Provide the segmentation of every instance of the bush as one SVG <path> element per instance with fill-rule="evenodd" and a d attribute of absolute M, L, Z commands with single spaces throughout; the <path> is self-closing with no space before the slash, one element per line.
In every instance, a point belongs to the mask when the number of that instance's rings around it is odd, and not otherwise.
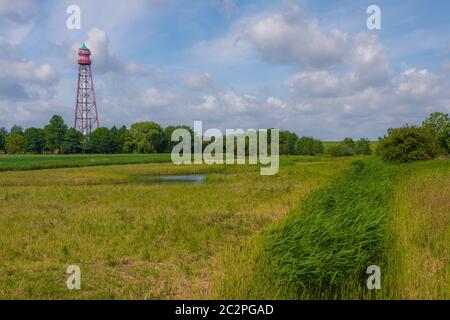
<path fill-rule="evenodd" d="M 359 155 L 370 155 L 372 152 L 370 144 L 370 141 L 367 139 L 362 138 L 356 142 L 355 149 L 355 153 Z"/>
<path fill-rule="evenodd" d="M 303 137 L 298 140 L 296 144 L 296 148 L 297 154 L 302 155 L 315 155 L 320 154 L 324 152 L 324 147 L 321 141 L 315 139 L 311 137 Z"/>
<path fill-rule="evenodd" d="M 377 148 L 377 153 L 385 162 L 394 163 L 403 163 L 429 159 L 431 159 L 435 157 L 439 150 L 439 145 L 437 137 L 427 128 L 412 126 L 405 126 L 405 127 L 388 130 L 388 135 L 380 139 L 380 142 Z"/>
<path fill-rule="evenodd" d="M 21 134 L 17 133 L 11 133 L 13 134 L 8 135 L 5 140 L 5 148 L 7 153 L 10 154 L 17 154 L 24 153 L 26 148 L 26 141 L 25 137 Z"/>
<path fill-rule="evenodd" d="M 328 153 L 332 156 L 336 157 L 345 156 L 353 156 L 355 153 L 353 149 L 347 144 L 343 143 L 340 144 L 336 146 L 330 146 L 328 149 Z"/>

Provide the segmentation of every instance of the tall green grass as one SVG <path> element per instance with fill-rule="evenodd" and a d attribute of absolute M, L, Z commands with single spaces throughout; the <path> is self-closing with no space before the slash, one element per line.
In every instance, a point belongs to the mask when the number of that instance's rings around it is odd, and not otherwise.
<path fill-rule="evenodd" d="M 304 201 L 301 213 L 291 215 L 284 223 L 265 234 L 269 259 L 274 260 L 278 267 L 278 285 L 282 285 L 294 296 L 300 297 L 304 296 L 311 297 L 333 295 L 346 295 L 345 290 L 341 293 L 342 288 L 357 286 L 364 288 L 367 266 L 383 264 L 384 241 L 386 236 L 388 209 L 388 201 L 391 190 L 390 170 L 376 159 L 354 161 L 347 173 L 328 187 L 314 192 Z M 350 292 L 360 292 L 358 289 Z"/>
<path fill-rule="evenodd" d="M 313 192 L 303 200 L 301 207 L 290 213 L 284 221 L 270 228 L 259 237 L 241 248 L 243 252 L 236 254 L 241 257 L 250 256 L 235 262 L 235 269 L 244 269 L 243 265 L 252 266 L 246 271 L 232 271 L 222 279 L 217 295 L 227 298 L 292 299 L 358 299 L 375 295 L 366 289 L 367 269 L 370 265 L 378 265 L 383 269 L 386 260 L 384 255 L 388 233 L 388 204 L 392 187 L 392 169 L 374 158 L 355 161 L 344 175 L 338 178 L 328 186 Z"/>

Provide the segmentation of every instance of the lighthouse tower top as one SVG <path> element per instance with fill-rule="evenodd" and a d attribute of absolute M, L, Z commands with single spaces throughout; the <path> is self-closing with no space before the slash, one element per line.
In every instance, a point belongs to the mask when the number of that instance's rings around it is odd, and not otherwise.
<path fill-rule="evenodd" d="M 91 52 L 84 43 L 80 49 L 79 47 L 78 53 L 79 57 L 78 62 L 78 64 L 83 65 L 89 65 L 92 63 L 90 58 L 91 54 Z"/>

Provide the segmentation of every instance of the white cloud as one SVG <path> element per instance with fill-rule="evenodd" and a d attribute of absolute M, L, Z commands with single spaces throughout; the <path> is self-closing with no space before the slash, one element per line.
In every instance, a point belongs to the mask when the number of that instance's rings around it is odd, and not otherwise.
<path fill-rule="evenodd" d="M 406 96 L 413 97 L 416 99 L 432 97 L 439 93 L 441 84 L 438 77 L 425 69 L 418 70 L 414 68 L 412 68 L 405 71 L 401 74 L 399 78 L 394 81 L 395 89 L 397 94 L 401 96 Z"/>
<path fill-rule="evenodd" d="M 196 73 L 184 75 L 181 79 L 182 84 L 186 87 L 190 89 L 197 90 L 199 90 L 212 87 L 213 83 L 213 79 L 209 73 L 205 72 L 206 73 Z"/>
<path fill-rule="evenodd" d="M 325 33 L 320 30 L 318 23 L 315 19 L 308 21 L 299 10 L 292 13 L 275 13 L 262 18 L 258 17 L 249 19 L 243 32 L 247 40 L 252 44 L 265 60 L 274 63 L 286 64 L 291 63 L 297 63 L 312 67 L 322 67 L 341 63 L 346 50 L 346 46 L 348 35 L 336 29 L 331 30 L 329 33 Z"/>
<path fill-rule="evenodd" d="M 267 103 L 268 105 L 273 107 L 277 109 L 285 109 L 287 106 L 286 102 L 281 99 L 277 97 L 272 97 L 272 96 L 267 98 Z"/>
<path fill-rule="evenodd" d="M 218 106 L 218 102 L 216 97 L 212 95 L 203 95 L 202 98 L 202 102 L 201 102 L 197 104 L 192 104 L 191 107 L 192 108 L 196 110 L 205 111 L 211 111 L 217 108 Z"/>
<path fill-rule="evenodd" d="M 6 19 L 16 23 L 27 23 L 31 19 L 32 19 L 37 12 L 37 2 L 34 0 L 0 0 L 0 16 L 2 19 Z"/>
<path fill-rule="evenodd" d="M 141 65 L 134 62 L 125 62 L 117 56 L 110 52 L 109 38 L 106 32 L 98 28 L 92 28 L 87 34 L 86 44 L 91 51 L 93 64 L 95 65 L 95 72 L 100 74 L 109 72 L 120 73 L 125 73 L 131 75 L 149 75 L 150 71 L 150 67 L 145 65 Z M 71 65 L 75 64 L 78 58 L 78 49 L 81 45 L 81 43 L 74 43 L 69 49 L 68 56 L 69 62 Z"/>
<path fill-rule="evenodd" d="M 170 92 L 166 91 L 159 90 L 155 88 L 149 88 L 145 90 L 143 94 L 140 98 L 140 103 L 145 107 L 151 107 L 149 108 L 157 107 L 155 108 L 162 107 L 167 107 L 174 103 L 176 98 L 174 94 Z"/>
<path fill-rule="evenodd" d="M 0 99 L 27 99 L 32 97 L 35 99 L 42 93 L 50 93 L 55 85 L 59 80 L 59 74 L 53 67 L 48 64 L 40 64 L 23 58 L 20 48 L 16 45 L 9 43 L 3 38 L 0 37 L 0 49 L 3 53 L 0 57 Z"/>
<path fill-rule="evenodd" d="M 236 113 L 247 112 L 257 107 L 258 102 L 256 97 L 251 95 L 245 95 L 239 96 L 234 92 L 229 90 L 223 94 L 221 98 L 226 109 L 228 113 Z"/>
<path fill-rule="evenodd" d="M 285 82 L 289 89 L 291 93 L 298 95 L 305 96 L 334 96 L 339 93 L 340 85 L 340 81 L 337 76 L 327 71 L 307 71 L 296 73 Z"/>

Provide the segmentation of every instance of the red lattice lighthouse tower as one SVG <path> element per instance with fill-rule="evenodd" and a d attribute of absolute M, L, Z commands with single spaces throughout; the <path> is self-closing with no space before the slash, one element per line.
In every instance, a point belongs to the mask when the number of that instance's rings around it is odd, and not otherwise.
<path fill-rule="evenodd" d="M 91 65 L 91 52 L 84 43 L 83 45 L 78 51 L 79 58 L 78 60 L 79 70 L 78 81 L 77 96 L 74 127 L 85 135 L 87 135 L 99 127 L 99 120 L 96 102 L 94 86 Z"/>

